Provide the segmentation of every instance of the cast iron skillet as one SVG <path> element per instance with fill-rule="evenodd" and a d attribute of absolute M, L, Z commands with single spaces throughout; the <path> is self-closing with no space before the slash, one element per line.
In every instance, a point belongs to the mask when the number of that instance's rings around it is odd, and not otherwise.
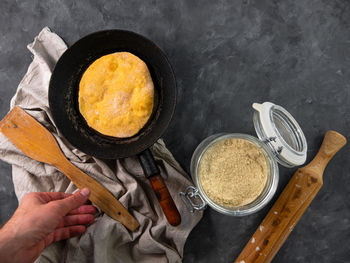
<path fill-rule="evenodd" d="M 79 40 L 66 51 L 57 62 L 51 77 L 49 88 L 49 105 L 56 126 L 67 140 L 78 149 L 92 156 L 105 159 L 111 159 L 122 158 L 138 154 L 145 175 L 150 181 L 162 208 L 170 224 L 178 225 L 181 220 L 179 213 L 160 174 L 159 170 L 149 149 L 163 133 L 167 127 L 173 115 L 176 103 L 176 86 L 175 77 L 170 64 L 164 53 L 151 41 L 140 35 L 129 31 L 119 30 L 107 30 L 91 34 Z M 82 75 L 92 62 L 104 55 L 121 51 L 127 51 L 137 56 L 145 62 L 149 68 L 155 89 L 155 98 L 153 111 L 150 119 L 138 134 L 129 138 L 116 138 L 104 135 L 89 127 L 79 111 L 78 98 L 79 83 Z"/>

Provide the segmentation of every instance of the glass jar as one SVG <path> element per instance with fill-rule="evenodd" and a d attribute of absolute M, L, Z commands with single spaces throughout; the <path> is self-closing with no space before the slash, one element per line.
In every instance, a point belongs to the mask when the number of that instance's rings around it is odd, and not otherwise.
<path fill-rule="evenodd" d="M 185 192 L 181 192 L 180 196 L 192 212 L 196 210 L 203 210 L 208 205 L 220 213 L 233 216 L 245 216 L 256 212 L 263 208 L 272 198 L 276 191 L 279 179 L 278 163 L 286 167 L 294 167 L 302 164 L 306 161 L 307 145 L 305 137 L 300 127 L 296 121 L 284 108 L 269 102 L 266 102 L 262 104 L 254 103 L 253 107 L 255 110 L 253 117 L 253 122 L 258 138 L 253 136 L 239 133 L 221 133 L 210 136 L 200 143 L 192 155 L 190 170 L 192 179 L 196 187 L 188 187 Z M 257 146 L 265 156 L 267 165 L 267 180 L 264 189 L 254 201 L 246 205 L 232 208 L 223 206 L 216 203 L 208 197 L 201 185 L 199 175 L 199 167 L 204 153 L 214 144 L 222 140 L 231 139 L 229 138 L 244 139 Z"/>

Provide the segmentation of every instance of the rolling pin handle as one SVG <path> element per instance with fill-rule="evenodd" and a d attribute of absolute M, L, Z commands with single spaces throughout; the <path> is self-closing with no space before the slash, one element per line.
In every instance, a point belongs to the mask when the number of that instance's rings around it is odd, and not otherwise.
<path fill-rule="evenodd" d="M 335 131 L 328 131 L 326 133 L 321 146 L 316 156 L 315 157 L 308 165 L 303 168 L 305 169 L 309 169 L 316 170 L 319 172 L 318 173 L 322 174 L 324 170 L 328 163 L 332 158 L 347 142 L 346 138 L 342 135 L 339 133 Z"/>

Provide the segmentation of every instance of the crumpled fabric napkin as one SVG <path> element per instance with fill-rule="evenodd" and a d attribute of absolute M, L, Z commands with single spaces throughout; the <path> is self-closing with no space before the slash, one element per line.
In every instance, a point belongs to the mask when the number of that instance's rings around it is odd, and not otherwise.
<path fill-rule="evenodd" d="M 124 205 L 140 224 L 139 229 L 135 232 L 130 232 L 121 224 L 102 213 L 97 214 L 95 222 L 89 226 L 82 236 L 55 243 L 45 249 L 36 262 L 158 262 L 182 262 L 184 244 L 189 233 L 202 217 L 202 213 L 193 214 L 188 211 L 178 194 L 192 184 L 187 178 L 185 173 L 165 146 L 161 139 L 151 148 L 160 167 L 162 175 L 177 206 L 182 217 L 182 224 L 176 227 L 169 225 L 158 203 L 148 180 L 144 177 L 141 166 L 135 157 L 109 161 L 101 160 L 87 155 L 71 146 L 55 127 L 48 105 L 48 87 L 51 74 L 56 62 L 67 47 L 60 37 L 45 27 L 28 47 L 33 55 L 33 61 L 30 65 L 15 94 L 11 101 L 11 108 L 17 105 L 24 109 L 48 129 L 54 135 L 66 157 L 75 165 L 106 187 Z M 12 165 L 13 170 L 12 174 L 16 195 L 20 201 L 26 193 L 32 192 L 55 191 L 71 193 L 77 190 L 73 183 L 54 167 L 50 165 L 38 162 L 27 157 L 0 133 L 0 158 Z"/>

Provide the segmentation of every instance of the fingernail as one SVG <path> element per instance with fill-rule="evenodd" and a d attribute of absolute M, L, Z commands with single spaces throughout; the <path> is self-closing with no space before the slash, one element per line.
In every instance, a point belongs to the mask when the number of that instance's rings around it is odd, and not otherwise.
<path fill-rule="evenodd" d="M 80 192 L 82 195 L 88 197 L 90 194 L 90 190 L 87 188 L 83 188 Z"/>

